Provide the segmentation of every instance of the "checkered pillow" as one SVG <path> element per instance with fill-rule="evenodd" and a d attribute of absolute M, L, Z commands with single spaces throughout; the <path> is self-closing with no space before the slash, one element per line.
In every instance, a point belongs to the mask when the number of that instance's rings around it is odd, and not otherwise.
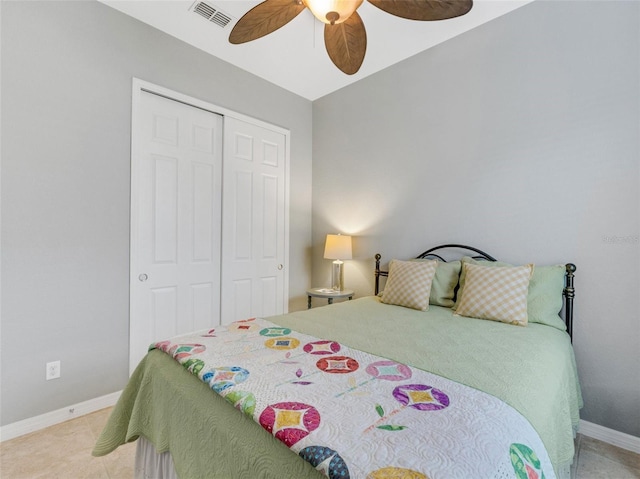
<path fill-rule="evenodd" d="M 498 321 L 521 326 L 526 326 L 528 320 L 527 313 L 527 298 L 529 282 L 534 268 L 533 264 L 515 267 L 492 267 L 463 263 L 465 274 L 465 283 L 460 295 L 460 300 L 456 308 L 456 315 Z"/>
<path fill-rule="evenodd" d="M 381 300 L 384 303 L 402 306 L 423 311 L 428 310 L 431 286 L 437 265 L 437 261 L 431 260 L 418 262 L 393 260 L 389 264 L 389 274 Z"/>

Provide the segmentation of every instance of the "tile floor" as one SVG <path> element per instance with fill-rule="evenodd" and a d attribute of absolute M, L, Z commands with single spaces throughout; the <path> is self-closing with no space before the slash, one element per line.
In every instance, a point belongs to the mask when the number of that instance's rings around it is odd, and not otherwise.
<path fill-rule="evenodd" d="M 135 443 L 122 446 L 112 453 L 102 458 L 91 457 L 91 450 L 111 410 L 109 408 L 24 436 L 0 443 L 0 479 L 128 479 L 133 477 L 133 468 L 135 452 Z M 640 455 L 633 453 L 579 434 L 576 440 L 578 448 L 577 463 L 572 475 L 576 479 L 640 479 Z"/>

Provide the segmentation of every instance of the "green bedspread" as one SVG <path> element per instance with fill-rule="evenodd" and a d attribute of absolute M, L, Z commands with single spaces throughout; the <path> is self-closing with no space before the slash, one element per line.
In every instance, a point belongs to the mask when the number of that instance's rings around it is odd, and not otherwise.
<path fill-rule="evenodd" d="M 380 303 L 378 298 L 367 297 L 330 306 L 268 318 L 272 322 L 311 335 L 340 342 L 354 348 L 435 373 L 494 395 L 511 405 L 528 419 L 541 437 L 557 472 L 567 467 L 573 457 L 573 431 L 579 421 L 578 411 L 582 404 L 573 351 L 566 333 L 542 324 L 530 324 L 526 327 L 454 316 L 450 309 L 433 306 L 426 313 Z M 280 442 L 213 392 L 202 382 L 188 373 L 168 355 L 158 351 L 151 351 L 133 374 L 93 451 L 96 456 L 108 454 L 119 445 L 143 435 L 154 444 L 158 452 L 170 451 L 179 477 L 187 479 L 260 477 L 291 478 L 323 477 L 307 463 L 294 455 Z M 331 337 L 326 337 L 326 330 L 332 331 Z"/>

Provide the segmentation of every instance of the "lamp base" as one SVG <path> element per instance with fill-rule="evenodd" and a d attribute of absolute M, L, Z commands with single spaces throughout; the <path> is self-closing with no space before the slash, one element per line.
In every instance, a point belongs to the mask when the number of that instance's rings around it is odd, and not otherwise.
<path fill-rule="evenodd" d="M 332 289 L 335 291 L 344 291 L 344 284 L 343 261 L 339 260 L 335 260 L 332 264 Z"/>

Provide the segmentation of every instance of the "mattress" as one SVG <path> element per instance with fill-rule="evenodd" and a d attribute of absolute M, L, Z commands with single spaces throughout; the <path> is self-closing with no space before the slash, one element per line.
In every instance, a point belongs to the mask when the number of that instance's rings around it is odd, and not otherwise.
<path fill-rule="evenodd" d="M 540 436 L 559 477 L 566 476 L 573 457 L 573 437 L 582 403 L 572 348 L 566 332 L 541 324 L 530 324 L 525 328 L 497 322 L 454 316 L 450 309 L 432 305 L 426 313 L 383 303 L 376 297 L 368 297 L 320 308 L 268 318 L 273 323 L 315 337 L 334 340 L 356 349 L 436 374 L 495 396 L 515 409 L 527 419 Z M 152 443 L 158 453 L 170 451 L 178 477 L 323 477 L 311 465 L 298 457 L 265 430 L 234 408 L 165 353 L 155 350 L 149 352 L 132 376 L 94 449 L 94 456 L 107 454 L 121 444 L 142 436 Z"/>

